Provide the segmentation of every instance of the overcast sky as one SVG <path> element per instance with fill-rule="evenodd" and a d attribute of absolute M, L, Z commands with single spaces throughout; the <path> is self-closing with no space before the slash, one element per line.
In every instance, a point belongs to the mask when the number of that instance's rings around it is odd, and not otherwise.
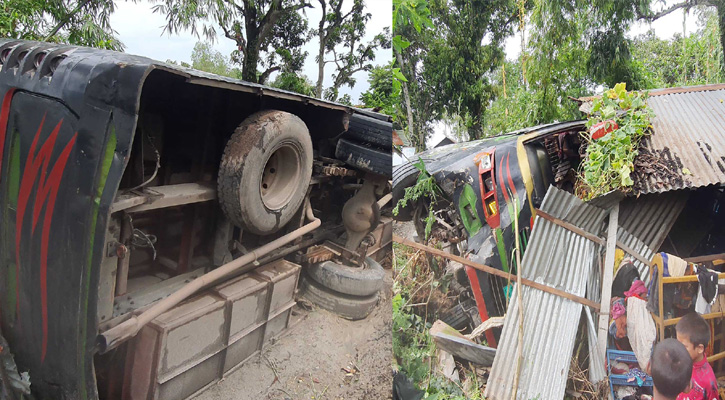
<path fill-rule="evenodd" d="M 152 12 L 152 4 L 148 2 L 117 2 L 115 12 L 111 17 L 111 26 L 118 32 L 118 36 L 126 47 L 126 53 L 139 55 L 162 61 L 170 60 L 190 62 L 191 51 L 198 39 L 188 31 L 177 35 L 162 34 L 165 23 L 165 16 Z M 366 41 L 370 40 L 385 27 L 391 27 L 392 7 L 390 0 L 366 0 L 367 10 L 371 16 L 366 28 Z M 317 77 L 317 65 L 314 60 L 320 42 L 314 38 L 303 48 L 309 53 L 302 72 L 315 84 Z M 349 93 L 354 103 L 358 101 L 360 94 L 368 89 L 367 72 L 359 72 L 354 75 L 357 81 L 354 88 L 345 87 L 341 88 L 341 94 Z M 234 41 L 221 36 L 212 46 L 227 57 L 235 48 Z M 311 2 L 319 8 L 306 9 L 310 27 L 318 24 L 321 13 L 318 2 Z M 388 63 L 392 58 L 392 49 L 377 51 L 374 64 L 379 65 Z M 333 65 L 327 64 L 324 88 L 332 85 Z M 348 11 L 352 2 L 348 0 Z"/>

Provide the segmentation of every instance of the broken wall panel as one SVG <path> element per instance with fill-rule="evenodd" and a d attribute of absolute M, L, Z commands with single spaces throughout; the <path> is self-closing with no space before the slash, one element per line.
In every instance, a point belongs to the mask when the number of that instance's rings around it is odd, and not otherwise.
<path fill-rule="evenodd" d="M 529 287 L 523 287 L 522 296 L 524 337 L 522 354 L 518 355 L 518 333 L 519 325 L 517 292 L 520 288 L 516 286 L 505 320 L 501 338 L 486 389 L 485 397 L 496 400 L 507 400 L 511 397 L 519 356 L 522 360 L 517 399 L 539 398 L 544 399 L 563 398 L 574 342 L 582 312 L 582 306 L 570 300 Z M 599 245 L 562 227 L 543 219 L 538 219 L 534 225 L 529 245 L 522 261 L 521 276 L 584 297 L 587 284 L 593 269 L 593 262 L 600 250 Z M 553 216 L 573 224 L 582 229 L 597 234 L 601 232 L 607 211 L 583 202 L 569 193 L 551 187 L 547 193 L 541 209 Z"/>

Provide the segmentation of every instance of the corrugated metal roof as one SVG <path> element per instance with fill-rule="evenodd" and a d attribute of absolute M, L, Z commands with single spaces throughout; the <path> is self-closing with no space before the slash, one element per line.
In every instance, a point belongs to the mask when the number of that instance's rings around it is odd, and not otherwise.
<path fill-rule="evenodd" d="M 524 332 L 522 362 L 517 399 L 558 399 L 563 398 L 574 342 L 583 308 L 579 303 L 529 287 L 522 287 L 522 295 L 524 311 Z M 522 262 L 522 276 L 583 297 L 593 268 L 593 261 L 599 250 L 599 245 L 544 219 L 538 219 L 534 225 L 530 242 Z M 506 316 L 500 341 L 486 388 L 485 397 L 496 400 L 509 400 L 516 371 L 519 320 L 516 287 Z M 606 214 L 605 210 L 583 202 L 571 194 L 552 187 L 547 193 L 541 209 L 552 215 L 593 233 L 600 234 Z"/>
<path fill-rule="evenodd" d="M 629 232 L 643 242 L 654 251 L 658 250 L 677 219 L 687 203 L 690 194 L 690 190 L 680 190 L 661 193 L 655 193 L 643 195 L 636 197 L 625 197 L 621 192 L 613 191 L 591 200 L 591 205 L 605 209 L 609 209 L 616 203 L 620 203 L 618 226 Z"/>
<path fill-rule="evenodd" d="M 665 167 L 674 175 L 668 178 L 657 177 L 654 173 L 641 183 L 641 192 L 646 193 L 654 193 L 686 188 L 696 188 L 725 182 L 725 89 L 720 85 L 715 86 L 686 88 L 673 92 L 654 93 L 647 101 L 656 115 L 653 121 L 654 133 L 644 140 L 644 146 L 665 163 Z"/>
<path fill-rule="evenodd" d="M 717 84 L 650 90 L 648 103 L 656 115 L 653 121 L 654 134 L 644 139 L 643 146 L 661 160 L 662 165 L 657 168 L 669 170 L 667 177 L 651 174 L 641 182 L 635 174 L 635 187 L 641 193 L 659 193 L 678 189 L 695 188 L 725 183 L 725 83 Z M 592 101 L 601 96 L 592 96 L 576 99 L 581 103 L 580 110 L 588 115 L 591 111 Z"/>
<path fill-rule="evenodd" d="M 685 206 L 690 194 L 689 190 L 680 190 L 658 194 L 649 194 L 636 197 L 627 197 L 620 203 L 619 218 L 619 226 L 643 242 L 654 251 L 658 250 Z"/>

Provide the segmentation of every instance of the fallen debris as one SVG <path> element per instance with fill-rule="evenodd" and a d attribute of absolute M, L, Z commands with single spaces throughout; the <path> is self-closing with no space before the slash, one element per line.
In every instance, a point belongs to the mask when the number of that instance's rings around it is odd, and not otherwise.
<path fill-rule="evenodd" d="M 485 321 L 477 327 L 469 334 L 465 335 L 465 337 L 471 340 L 475 339 L 480 336 L 486 331 L 490 329 L 503 326 L 504 322 L 505 316 L 500 317 L 492 317 Z"/>
<path fill-rule="evenodd" d="M 460 380 L 459 374 L 457 370 L 454 358 L 452 354 L 442 349 L 437 349 L 438 371 L 445 377 L 455 382 L 459 382 Z"/>
<path fill-rule="evenodd" d="M 439 320 L 433 324 L 430 330 L 430 334 L 438 347 L 450 353 L 455 356 L 476 364 L 487 367 L 491 367 L 496 353 L 495 349 L 478 344 L 467 338 L 443 322 Z"/>

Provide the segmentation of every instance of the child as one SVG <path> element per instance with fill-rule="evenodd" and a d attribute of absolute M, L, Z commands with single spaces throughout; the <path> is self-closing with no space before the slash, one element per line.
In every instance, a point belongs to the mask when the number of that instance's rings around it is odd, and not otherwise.
<path fill-rule="evenodd" d="M 649 369 L 651 373 L 654 385 L 654 395 L 653 400 L 675 400 L 681 392 L 687 390 L 693 369 L 693 365 L 687 351 L 684 346 L 675 339 L 670 338 L 662 341 L 655 346 L 652 355 Z"/>
<path fill-rule="evenodd" d="M 717 383 L 714 373 L 705 356 L 705 348 L 708 344 L 710 340 L 710 328 L 706 321 L 697 313 L 693 312 L 684 316 L 676 325 L 676 330 L 677 340 L 684 345 L 692 360 L 693 364 L 691 383 L 691 388 L 689 392 L 681 393 L 676 400 L 718 400 Z"/>

